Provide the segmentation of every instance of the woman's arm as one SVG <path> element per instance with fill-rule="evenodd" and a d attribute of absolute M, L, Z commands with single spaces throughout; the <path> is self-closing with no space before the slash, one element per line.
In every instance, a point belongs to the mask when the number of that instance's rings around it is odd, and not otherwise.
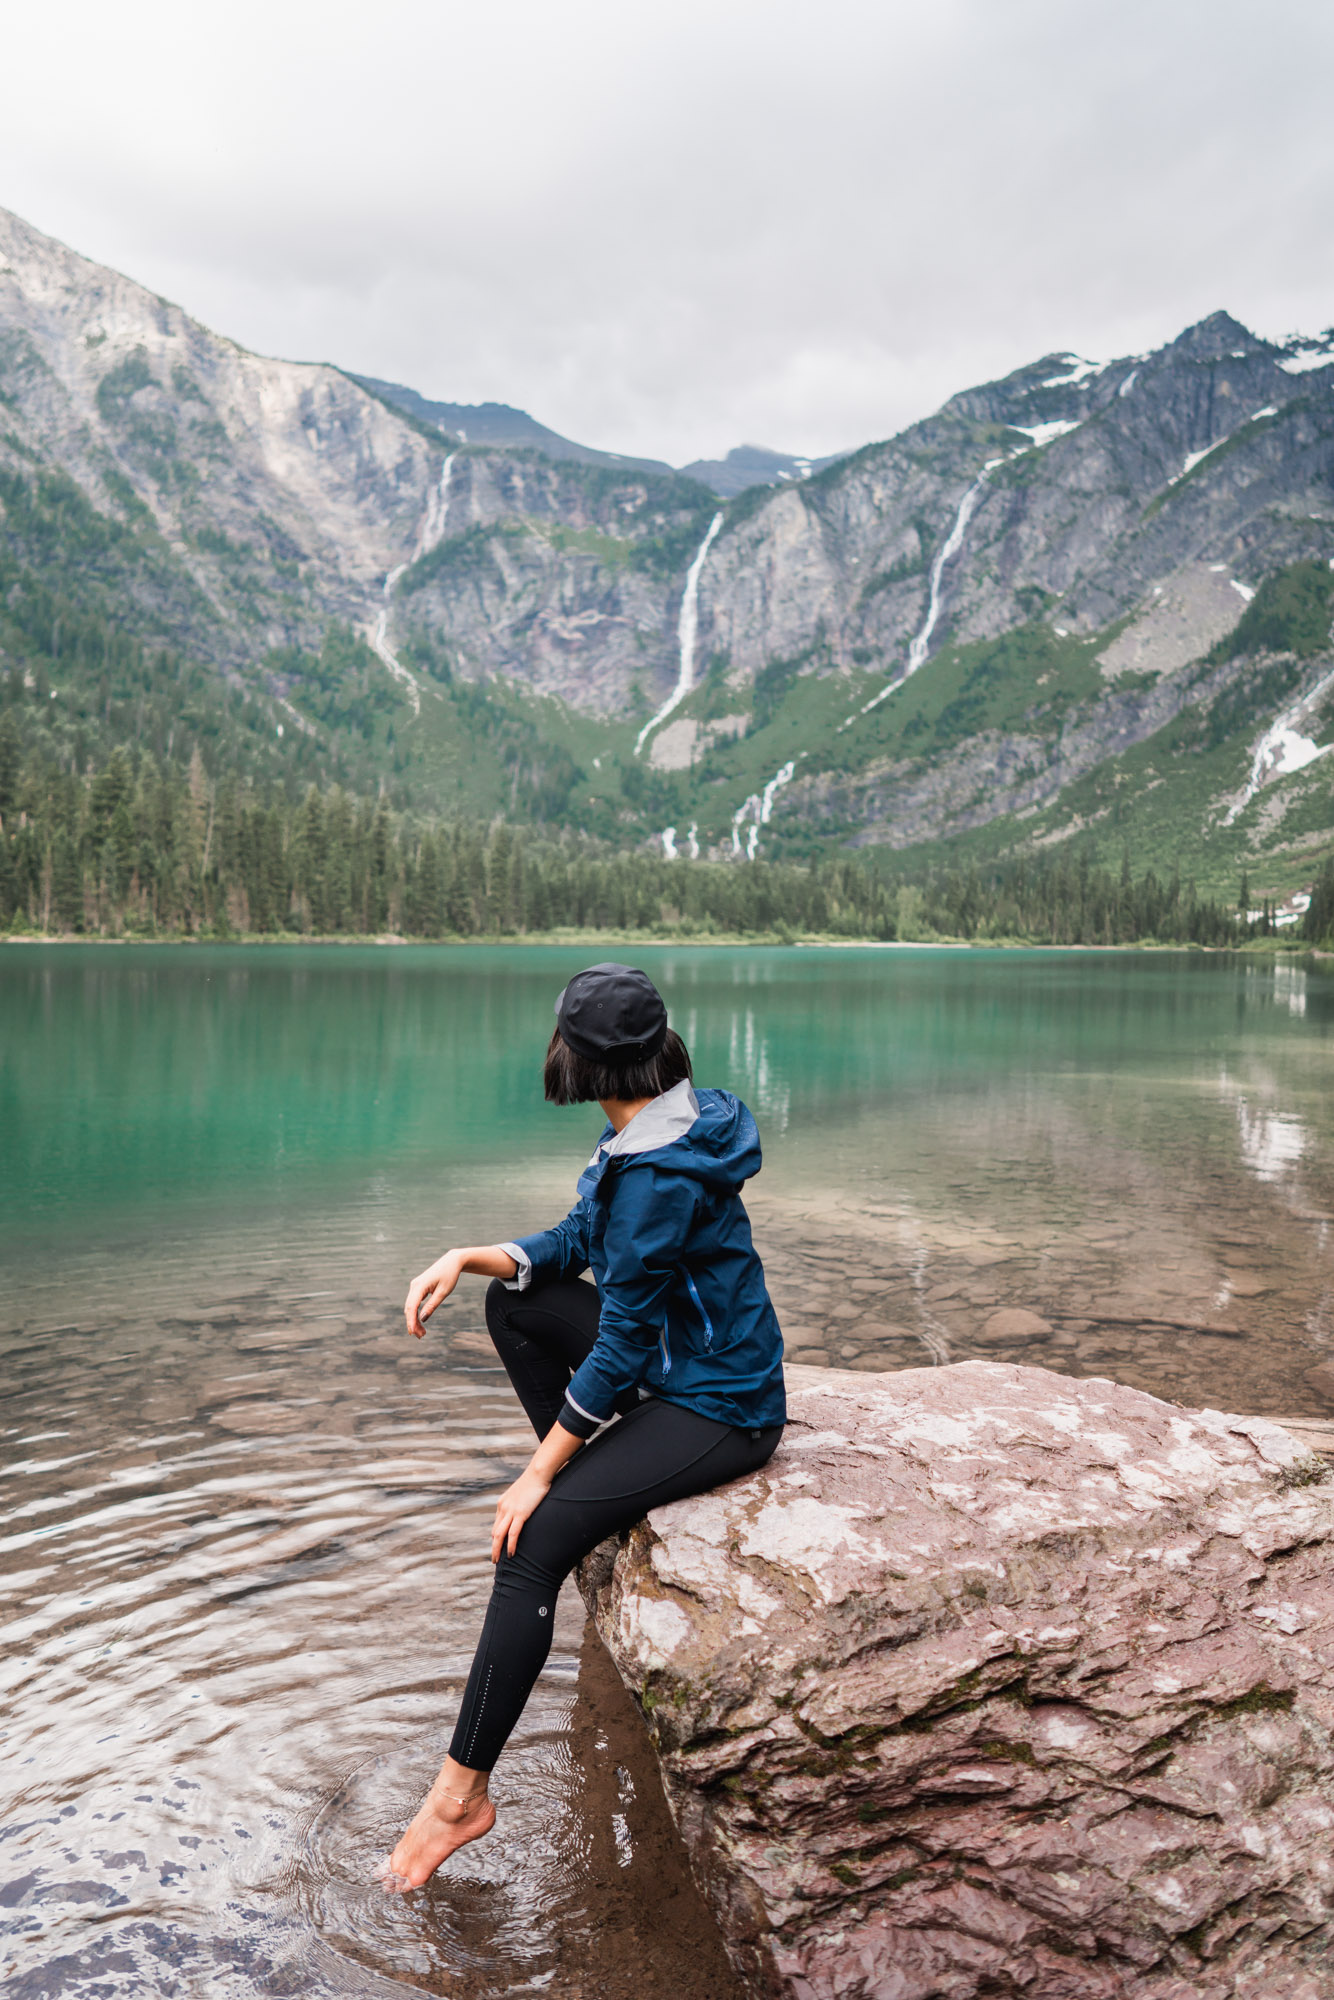
<path fill-rule="evenodd" d="M 496 1563 L 503 1547 L 513 1556 L 521 1528 L 549 1490 L 556 1474 L 580 1449 L 583 1441 L 566 1430 L 558 1420 L 537 1449 L 525 1470 L 498 1501 L 492 1536 L 491 1559 Z"/>
<path fill-rule="evenodd" d="M 512 1556 L 522 1527 L 549 1489 L 556 1474 L 585 1442 L 556 1423 L 536 1450 L 526 1469 L 498 1501 L 492 1540 L 491 1561 L 496 1562 L 504 1545 Z M 464 1272 L 511 1280 L 519 1269 L 513 1256 L 497 1246 L 451 1249 L 411 1283 L 404 1309 L 408 1330 L 418 1338 L 425 1336 L 424 1322 L 451 1293 Z"/>
<path fill-rule="evenodd" d="M 466 1272 L 502 1279 L 513 1279 L 518 1268 L 513 1257 L 496 1246 L 450 1249 L 429 1268 L 411 1282 L 405 1304 L 405 1315 L 408 1331 L 417 1338 L 425 1337 L 424 1322 L 453 1291 L 461 1275 Z"/>
<path fill-rule="evenodd" d="M 603 1241 L 603 1269 L 599 1280 L 600 1311 L 597 1341 L 571 1378 L 566 1395 L 572 1429 L 582 1417 L 595 1427 L 611 1418 L 621 1394 L 641 1383 L 664 1331 L 667 1298 L 680 1279 L 681 1267 L 696 1221 L 700 1198 L 699 1186 L 684 1175 L 662 1172 L 645 1163 L 619 1175 L 611 1200 Z"/>

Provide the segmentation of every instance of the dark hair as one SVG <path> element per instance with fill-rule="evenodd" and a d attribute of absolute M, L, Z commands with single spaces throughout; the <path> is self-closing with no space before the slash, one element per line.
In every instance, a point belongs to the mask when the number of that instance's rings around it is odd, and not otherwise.
<path fill-rule="evenodd" d="M 581 1056 L 565 1042 L 558 1028 L 553 1034 L 544 1060 L 543 1080 L 546 1100 L 561 1105 L 610 1100 L 625 1102 L 661 1095 L 683 1080 L 694 1080 L 689 1052 L 680 1037 L 668 1027 L 661 1049 L 652 1057 L 616 1064 L 594 1061 Z"/>

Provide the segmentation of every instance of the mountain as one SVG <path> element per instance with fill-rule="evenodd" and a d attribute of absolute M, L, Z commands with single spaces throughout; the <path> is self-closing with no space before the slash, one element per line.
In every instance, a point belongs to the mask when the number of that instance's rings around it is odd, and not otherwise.
<path fill-rule="evenodd" d="M 83 769 L 115 740 L 288 784 L 323 775 L 430 810 L 536 819 L 681 851 L 802 855 L 856 846 L 892 873 L 1073 843 L 1113 864 L 1179 866 L 1220 887 L 1250 865 L 1257 893 L 1294 886 L 1333 839 L 1330 621 L 1334 552 L 1334 335 L 1271 343 L 1219 312 L 1155 352 L 1097 364 L 1060 352 L 960 395 L 898 436 L 813 467 L 750 447 L 694 471 L 750 482 L 722 500 L 707 479 L 583 450 L 502 405 L 434 405 L 392 385 L 252 355 L 161 299 L 0 212 L 0 666 L 33 753 Z"/>
<path fill-rule="evenodd" d="M 720 497 L 732 499 L 752 487 L 778 485 L 784 482 L 804 479 L 836 463 L 845 453 L 813 459 L 771 450 L 762 446 L 747 444 L 731 449 L 722 460 L 697 460 L 681 468 L 683 475 L 700 481 Z"/>
<path fill-rule="evenodd" d="M 522 699 L 451 681 L 455 647 L 418 615 L 400 615 L 394 589 L 411 566 L 410 610 L 443 543 L 445 573 L 465 584 L 471 562 L 488 575 L 494 558 L 470 526 L 490 524 L 502 549 L 523 522 L 521 567 L 542 572 L 528 588 L 517 631 L 511 616 L 463 666 L 474 684 L 523 649 L 555 693 L 572 693 L 564 666 L 583 606 L 571 602 L 568 549 L 607 544 L 619 566 L 624 642 L 582 696 L 627 685 L 632 671 L 670 677 L 676 652 L 667 610 L 642 612 L 664 628 L 659 648 L 636 637 L 642 571 L 666 604 L 677 536 L 690 545 L 713 497 L 691 481 L 446 442 L 336 369 L 260 358 L 201 326 L 177 307 L 0 212 L 0 669 L 57 697 L 40 728 L 49 753 L 69 767 L 112 740 L 144 741 L 157 754 L 240 758 L 248 771 L 336 777 L 453 811 L 563 811 L 574 771 L 561 718 L 544 730 Z M 394 650 L 399 624 L 416 650 L 409 665 Z"/>
<path fill-rule="evenodd" d="M 495 447 L 536 450 L 553 459 L 667 474 L 672 470 L 665 462 L 622 456 L 578 444 L 549 429 L 523 411 L 509 405 L 492 402 L 475 405 L 457 404 L 427 399 L 409 387 L 360 375 L 353 378 L 383 401 L 442 432 L 454 442 Z"/>
<path fill-rule="evenodd" d="M 522 410 L 496 402 L 468 405 L 428 400 L 410 387 L 362 376 L 352 378 L 386 403 L 435 428 L 452 441 L 503 448 L 535 450 L 554 460 L 570 460 L 618 469 L 670 474 L 673 469 L 662 461 L 624 456 L 580 445 L 547 428 Z M 773 486 L 788 480 L 805 478 L 835 462 L 840 454 L 811 459 L 750 444 L 733 448 L 723 459 L 695 461 L 679 469 L 683 476 L 706 486 L 718 497 L 731 499 L 752 486 Z"/>

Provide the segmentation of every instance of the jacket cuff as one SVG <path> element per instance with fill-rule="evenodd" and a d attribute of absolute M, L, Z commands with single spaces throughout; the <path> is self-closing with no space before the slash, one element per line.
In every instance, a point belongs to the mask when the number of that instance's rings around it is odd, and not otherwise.
<path fill-rule="evenodd" d="M 513 1258 L 518 1268 L 514 1280 L 500 1280 L 506 1289 L 522 1292 L 528 1289 L 532 1280 L 532 1266 L 530 1258 L 517 1242 L 507 1241 L 496 1246 Z"/>
<path fill-rule="evenodd" d="M 565 1430 L 585 1441 L 591 1438 L 602 1426 L 606 1420 L 592 1416 L 571 1402 L 567 1394 L 558 1415 L 558 1421 Z"/>

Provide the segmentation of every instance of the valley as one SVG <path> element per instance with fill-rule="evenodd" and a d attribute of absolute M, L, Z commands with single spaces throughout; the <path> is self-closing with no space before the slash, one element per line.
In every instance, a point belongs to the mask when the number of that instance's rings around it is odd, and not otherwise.
<path fill-rule="evenodd" d="M 891 884 L 1071 847 L 1107 869 L 1174 871 L 1227 902 L 1248 870 L 1254 894 L 1278 899 L 1311 880 L 1334 837 L 1334 650 L 1334 337 L 1266 342 L 1220 311 L 1153 353 L 1096 364 L 1060 352 L 971 390 L 904 432 L 823 464 L 746 448 L 682 471 L 579 447 L 507 405 L 453 406 L 328 367 L 263 359 L 10 216 L 0 213 L 0 684 L 30 788 L 85 780 L 117 750 L 288 797 L 333 785 L 421 822 L 496 820 L 665 856 L 798 862 L 853 853 Z"/>

